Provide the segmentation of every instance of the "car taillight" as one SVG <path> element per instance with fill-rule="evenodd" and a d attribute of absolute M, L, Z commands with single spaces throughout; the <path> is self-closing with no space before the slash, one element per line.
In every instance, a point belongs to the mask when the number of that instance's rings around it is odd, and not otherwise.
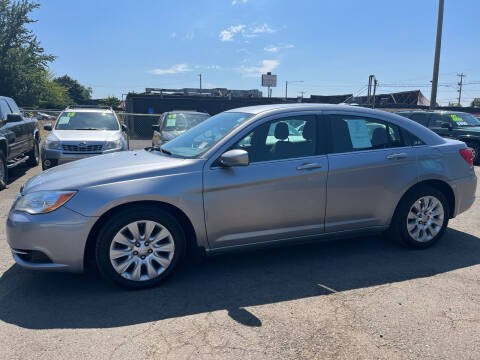
<path fill-rule="evenodd" d="M 460 154 L 466 162 L 473 166 L 473 154 L 471 149 L 467 148 L 463 149 L 461 149 L 459 150 Z"/>

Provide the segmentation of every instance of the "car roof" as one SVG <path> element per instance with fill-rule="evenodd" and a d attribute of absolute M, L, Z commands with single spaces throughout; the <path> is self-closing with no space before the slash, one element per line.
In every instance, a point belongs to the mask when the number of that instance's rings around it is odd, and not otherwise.
<path fill-rule="evenodd" d="M 71 112 L 113 112 L 111 113 L 115 112 L 111 109 L 101 108 L 83 108 L 79 107 L 71 108 L 67 107 L 64 111 Z"/>
<path fill-rule="evenodd" d="M 209 115 L 208 113 L 195 111 L 193 110 L 174 110 L 170 111 L 164 112 L 164 114 L 175 113 L 183 113 L 196 114 Z"/>

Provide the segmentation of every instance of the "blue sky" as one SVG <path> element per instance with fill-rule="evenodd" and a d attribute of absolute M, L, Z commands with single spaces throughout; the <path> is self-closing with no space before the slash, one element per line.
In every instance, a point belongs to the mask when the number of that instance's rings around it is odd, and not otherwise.
<path fill-rule="evenodd" d="M 224 87 L 236 89 L 260 88 L 260 72 L 271 71 L 278 76 L 279 87 L 273 90 L 273 96 L 283 96 L 285 80 L 303 82 L 289 84 L 289 96 L 297 96 L 301 90 L 308 96 L 312 94 L 337 94 L 357 92 L 366 86 L 369 74 L 375 74 L 380 84 L 379 93 L 420 88 L 429 99 L 432 70 L 438 0 L 215 0 L 177 1 L 163 0 L 43 0 L 33 16 L 39 21 L 32 26 L 46 51 L 58 56 L 50 70 L 57 75 L 68 74 L 94 89 L 94 98 L 110 95 L 120 96 L 129 91 L 144 91 L 145 87 L 198 87 L 198 73 L 203 75 L 203 87 Z M 464 105 L 480 95 L 480 19 L 480 0 L 446 0 L 440 72 L 439 102 L 445 104 L 457 97 L 456 73 L 465 72 Z"/>

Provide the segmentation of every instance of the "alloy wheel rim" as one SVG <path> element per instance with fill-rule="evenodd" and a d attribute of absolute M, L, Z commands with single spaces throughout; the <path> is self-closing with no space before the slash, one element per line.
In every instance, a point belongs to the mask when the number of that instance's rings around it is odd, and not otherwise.
<path fill-rule="evenodd" d="M 439 232 L 443 226 L 444 216 L 444 209 L 442 204 L 435 196 L 423 196 L 413 203 L 409 211 L 407 218 L 407 231 L 412 239 L 419 242 L 426 242 L 432 240 Z"/>
<path fill-rule="evenodd" d="M 115 271 L 121 276 L 126 279 L 134 281 L 146 281 L 154 279 L 164 272 L 170 265 L 174 255 L 175 249 L 173 238 L 168 229 L 161 224 L 157 222 L 149 220 L 141 220 L 130 223 L 117 232 L 111 243 L 109 253 L 110 261 Z"/>

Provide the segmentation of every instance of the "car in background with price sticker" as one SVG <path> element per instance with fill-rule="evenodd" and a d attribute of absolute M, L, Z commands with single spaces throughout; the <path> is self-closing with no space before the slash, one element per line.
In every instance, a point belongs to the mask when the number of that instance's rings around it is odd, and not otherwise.
<path fill-rule="evenodd" d="M 128 149 L 128 142 L 126 138 L 127 128 L 125 125 L 121 125 L 114 111 L 109 107 L 91 107 L 85 106 L 77 107 L 69 106 L 59 116 L 54 126 L 51 124 L 44 124 L 44 130 L 51 132 L 42 143 L 41 150 L 41 157 L 43 170 L 59 165 L 84 158 L 102 154 L 107 154 L 120 151 L 124 151 Z"/>
<path fill-rule="evenodd" d="M 172 111 L 163 113 L 159 120 L 159 123 L 152 125 L 153 132 L 152 145 L 153 147 L 161 145 L 177 137 L 193 127 L 199 124 L 210 117 L 210 114 L 194 111 Z"/>
<path fill-rule="evenodd" d="M 408 118 L 429 128 L 442 137 L 456 139 L 465 142 L 472 150 L 473 160 L 476 165 L 480 165 L 480 120 L 475 117 L 471 114 L 463 112 L 443 111 L 400 111 L 397 114 Z"/>

